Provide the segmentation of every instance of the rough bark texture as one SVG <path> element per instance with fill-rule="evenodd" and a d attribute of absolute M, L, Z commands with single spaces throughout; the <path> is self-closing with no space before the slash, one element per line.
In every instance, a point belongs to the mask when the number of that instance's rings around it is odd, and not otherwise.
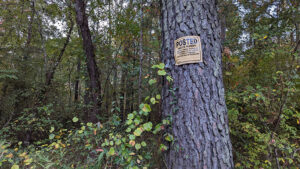
<path fill-rule="evenodd" d="M 172 84 L 168 83 L 164 78 L 163 85 L 163 100 L 162 107 L 164 117 L 172 116 L 172 124 L 169 130 L 173 133 L 174 139 L 174 144 L 171 144 L 169 149 L 165 155 L 165 161 L 168 169 L 228 169 L 233 168 L 232 146 L 230 141 L 227 114 L 227 109 L 225 104 L 221 65 L 221 50 L 220 27 L 219 21 L 217 15 L 217 9 L 215 0 L 206 1 L 204 0 L 162 0 L 162 36 L 163 40 L 162 49 L 162 59 L 166 66 L 167 71 L 171 74 L 174 80 Z M 197 35 L 201 37 L 203 56 L 203 62 L 195 64 L 187 64 L 179 66 L 175 66 L 174 53 L 174 40 L 183 36 L 189 35 Z M 169 90 L 173 87 L 174 94 Z"/>
<path fill-rule="evenodd" d="M 85 14 L 86 5 L 84 0 L 75 0 L 76 20 L 78 27 L 79 25 L 81 35 L 83 40 L 83 46 L 85 51 L 87 67 L 90 80 L 90 84 L 91 96 L 93 107 L 91 111 L 89 111 L 88 116 L 88 121 L 94 122 L 98 122 L 97 121 L 96 115 L 100 113 L 101 100 L 100 95 L 101 97 L 100 91 L 101 93 L 100 77 L 96 63 L 95 58 L 95 54 L 94 47 L 92 42 L 91 35 L 88 23 L 88 19 L 86 13 Z"/>

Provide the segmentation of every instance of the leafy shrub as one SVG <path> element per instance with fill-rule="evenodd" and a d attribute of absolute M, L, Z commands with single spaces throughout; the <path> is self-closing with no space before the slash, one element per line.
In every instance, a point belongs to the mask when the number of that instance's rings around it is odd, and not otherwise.
<path fill-rule="evenodd" d="M 233 143 L 236 168 L 274 168 L 278 166 L 293 168 L 297 168 L 299 166 L 300 162 L 299 150 L 300 146 L 297 141 L 300 137 L 299 126 L 300 113 L 296 110 L 296 102 L 291 98 L 296 92 L 295 84 L 282 72 L 278 71 L 273 78 L 274 88 L 268 86 L 264 87 L 258 85 L 255 87 L 247 86 L 238 90 L 236 89 L 227 93 L 227 100 L 229 120 L 229 124 L 231 131 L 231 139 Z"/>

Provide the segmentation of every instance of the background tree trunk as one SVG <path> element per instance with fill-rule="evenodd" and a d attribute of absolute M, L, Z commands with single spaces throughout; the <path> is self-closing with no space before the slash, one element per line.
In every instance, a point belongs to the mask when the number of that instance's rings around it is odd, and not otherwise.
<path fill-rule="evenodd" d="M 28 25 L 27 34 L 27 38 L 25 46 L 25 51 L 24 58 L 25 60 L 28 59 L 30 52 L 30 47 L 32 39 L 33 29 L 33 25 L 35 14 L 35 1 L 30 1 L 30 7 L 31 13 Z"/>
<path fill-rule="evenodd" d="M 100 113 L 101 100 L 100 96 L 102 95 L 100 94 L 101 90 L 100 77 L 98 70 L 95 59 L 95 54 L 94 47 L 92 42 L 91 35 L 88 23 L 88 19 L 86 13 L 85 14 L 86 6 L 84 0 L 76 0 L 75 2 L 76 18 L 77 25 L 79 26 L 81 35 L 83 40 L 83 47 L 85 51 L 86 57 L 87 68 L 90 81 L 90 83 L 91 97 L 93 106 L 92 110 L 88 112 L 88 121 L 94 122 L 98 121 L 96 117 L 96 115 Z"/>
<path fill-rule="evenodd" d="M 174 137 L 174 144 L 170 144 L 170 148 L 165 155 L 165 159 L 168 169 L 226 169 L 233 168 L 232 146 L 230 141 L 227 114 L 227 109 L 225 103 L 221 64 L 221 50 L 220 27 L 217 15 L 217 9 L 215 0 L 207 1 L 196 1 L 188 0 L 184 1 L 170 0 L 162 0 L 162 36 L 163 40 L 162 51 L 162 59 L 166 66 L 167 71 L 170 73 L 174 80 L 172 86 L 164 78 L 163 85 L 163 102 L 162 106 L 164 118 L 172 116 L 172 122 L 170 130 Z M 179 66 L 175 66 L 174 53 L 174 40 L 187 35 L 197 35 L 201 37 L 203 56 L 203 62 L 195 64 L 187 64 Z M 176 93 L 174 94 L 169 90 L 170 88 Z"/>
<path fill-rule="evenodd" d="M 141 103 L 142 96 L 141 92 L 142 94 L 142 88 L 141 90 L 142 84 L 142 74 L 143 68 L 142 70 L 143 62 L 143 54 L 144 56 L 143 47 L 143 0 L 140 0 L 140 7 L 139 11 L 140 19 L 140 30 L 139 37 L 140 35 L 139 40 L 139 71 L 138 88 L 138 105 L 142 104 Z"/>
<path fill-rule="evenodd" d="M 70 16 L 70 25 L 67 35 L 66 40 L 56 60 L 53 65 L 53 66 L 50 67 L 49 70 L 45 70 L 47 71 L 46 74 L 46 83 L 45 81 L 46 87 L 51 85 L 52 81 L 54 77 L 55 72 L 59 64 L 62 60 L 62 58 L 67 47 L 70 41 L 73 28 L 74 24 L 72 19 L 70 15 L 69 18 Z"/>
<path fill-rule="evenodd" d="M 77 73 L 75 82 L 74 93 L 74 101 L 77 102 L 79 101 L 79 92 L 80 84 L 79 86 L 80 79 L 81 63 L 80 57 L 78 57 L 77 60 L 77 71 L 76 69 Z"/>

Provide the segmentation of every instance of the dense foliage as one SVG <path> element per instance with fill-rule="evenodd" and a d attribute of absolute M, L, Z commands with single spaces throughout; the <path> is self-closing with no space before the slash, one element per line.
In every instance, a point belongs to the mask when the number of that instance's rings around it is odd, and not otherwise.
<path fill-rule="evenodd" d="M 139 1 L 133 0 L 89 0 L 86 9 L 98 68 L 100 74 L 101 92 L 101 115 L 98 115 L 99 123 L 92 123 L 86 118 L 91 106 L 89 99 L 91 94 L 86 57 L 79 28 L 76 24 L 74 5 L 66 1 L 45 1 L 39 0 L 19 1 L 11 0 L 9 1 L 0 1 L 0 168 L 151 168 L 164 168 L 164 163 L 161 154 L 175 138 L 164 129 L 172 126 L 172 117 L 161 119 L 160 95 L 162 75 L 172 84 L 172 79 L 164 70 L 164 65 L 160 63 L 160 45 L 161 41 L 160 24 L 160 4 L 158 0 Z M 248 169 L 257 168 L 297 168 L 300 164 L 300 77 L 300 2 L 296 0 L 219 0 L 219 14 L 223 47 L 223 79 L 226 89 L 226 99 L 235 167 Z"/>

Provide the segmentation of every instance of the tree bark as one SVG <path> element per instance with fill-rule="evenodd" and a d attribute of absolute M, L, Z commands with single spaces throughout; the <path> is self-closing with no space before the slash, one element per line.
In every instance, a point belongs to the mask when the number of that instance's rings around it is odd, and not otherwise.
<path fill-rule="evenodd" d="M 81 65 L 81 61 L 79 56 L 77 59 L 77 73 L 75 82 L 74 93 L 74 101 L 77 103 L 79 100 L 79 85 L 80 77 Z"/>
<path fill-rule="evenodd" d="M 144 52 L 143 51 L 143 28 L 142 30 L 143 26 L 142 27 L 143 23 L 143 0 L 140 0 L 140 12 L 139 10 L 140 16 L 140 29 L 139 46 L 139 71 L 138 88 L 138 105 L 142 104 L 141 103 L 142 95 L 141 97 L 142 88 L 141 90 L 142 80 L 142 65 Z"/>
<path fill-rule="evenodd" d="M 207 1 L 201 0 L 196 1 L 190 0 L 181 1 L 175 0 L 162 0 L 162 36 L 163 40 L 162 47 L 162 61 L 166 64 L 166 69 L 173 78 L 173 84 L 169 83 L 165 78 L 163 81 L 163 92 L 162 90 L 163 101 L 162 106 L 164 118 L 172 116 L 172 122 L 171 126 L 168 130 L 174 135 L 174 142 L 169 147 L 165 154 L 165 161 L 168 169 L 227 169 L 234 168 L 232 152 L 232 147 L 229 136 L 227 110 L 224 97 L 224 91 L 221 66 L 221 49 L 220 26 L 217 14 L 216 0 Z M 181 36 L 197 35 L 201 37 L 203 56 L 203 62 L 199 63 L 176 66 L 174 58 L 174 40 L 180 38 Z M 174 93 L 170 89 L 174 91 Z"/>
<path fill-rule="evenodd" d="M 89 111 L 88 116 L 88 121 L 94 122 L 98 122 L 96 115 L 100 113 L 101 101 L 101 91 L 100 76 L 98 70 L 98 68 L 96 64 L 94 47 L 92 42 L 91 35 L 88 23 L 88 19 L 86 13 L 85 14 L 86 6 L 85 1 L 83 0 L 75 0 L 76 21 L 78 26 L 79 26 L 81 35 L 83 40 L 83 47 L 85 51 L 86 57 L 87 68 L 90 81 L 91 98 L 92 100 L 93 107 L 91 111 Z"/>
<path fill-rule="evenodd" d="M 53 65 L 49 70 L 45 70 L 47 71 L 46 74 L 46 83 L 45 81 L 46 86 L 52 85 L 51 84 L 54 77 L 55 72 L 57 68 L 57 67 L 61 61 L 62 59 L 62 57 L 69 43 L 71 36 L 74 25 L 74 23 L 72 19 L 70 17 L 70 27 L 67 34 L 66 40 L 61 50 L 60 49 L 59 57 L 58 55 L 57 59 Z"/>
<path fill-rule="evenodd" d="M 29 56 L 30 50 L 30 46 L 32 38 L 32 34 L 33 30 L 32 31 L 33 25 L 33 24 L 35 13 L 35 1 L 31 1 L 30 3 L 31 3 L 30 7 L 31 11 L 31 13 L 28 25 L 27 34 L 27 39 L 25 45 L 25 50 L 24 59 L 27 60 Z"/>

